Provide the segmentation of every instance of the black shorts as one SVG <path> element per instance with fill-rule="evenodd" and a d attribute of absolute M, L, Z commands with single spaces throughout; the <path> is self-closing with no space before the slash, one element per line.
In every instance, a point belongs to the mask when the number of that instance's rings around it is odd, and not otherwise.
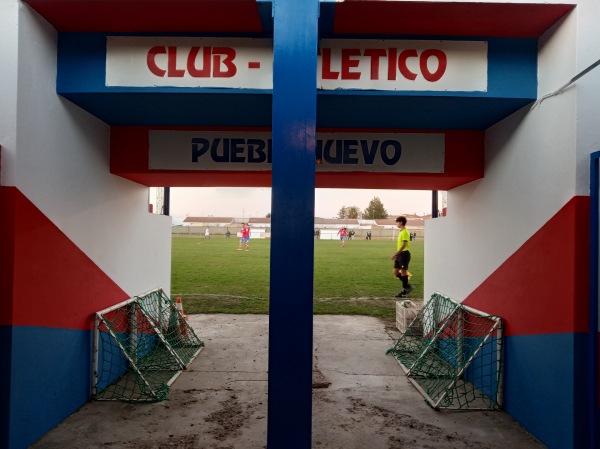
<path fill-rule="evenodd" d="M 394 268 L 399 269 L 408 269 L 411 258 L 410 252 L 408 251 L 403 251 L 398 255 L 394 261 Z"/>

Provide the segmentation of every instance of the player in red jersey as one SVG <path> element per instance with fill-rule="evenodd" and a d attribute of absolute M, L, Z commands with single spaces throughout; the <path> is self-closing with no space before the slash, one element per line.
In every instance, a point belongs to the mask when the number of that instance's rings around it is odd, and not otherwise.
<path fill-rule="evenodd" d="M 251 231 L 248 223 L 244 223 L 242 228 L 241 231 L 241 236 L 238 250 L 242 250 L 243 245 L 245 242 L 246 251 L 250 251 L 249 246 L 249 242 L 251 234 Z"/>
<path fill-rule="evenodd" d="M 347 234 L 347 229 L 344 227 L 342 227 L 338 232 L 338 234 L 340 238 L 340 247 L 342 247 L 343 248 L 345 246 L 345 242 Z"/>

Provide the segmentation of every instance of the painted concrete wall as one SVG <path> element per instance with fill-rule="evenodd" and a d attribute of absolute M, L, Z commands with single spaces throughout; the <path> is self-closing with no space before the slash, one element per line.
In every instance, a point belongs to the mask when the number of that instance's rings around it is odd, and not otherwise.
<path fill-rule="evenodd" d="M 110 128 L 95 118 L 56 94 L 56 33 L 32 12 L 24 7 L 21 21 L 20 38 L 18 126 L 17 179 L 16 186 L 113 280 L 130 295 L 137 294 L 148 288 L 147 279 L 154 278 L 159 286 L 169 290 L 170 282 L 170 243 L 168 239 L 155 237 L 170 226 L 171 217 L 148 214 L 148 188 L 109 174 L 109 146 Z M 141 260 L 157 260 L 155 266 L 135 268 Z M 121 255 L 123 246 L 133 249 Z M 41 73 L 44 81 L 40 83 Z"/>
<path fill-rule="evenodd" d="M 430 256 L 427 261 L 426 297 L 439 290 L 461 301 L 529 238 L 575 194 L 575 169 L 573 157 L 575 149 L 575 100 L 574 89 L 544 102 L 531 112 L 529 106 L 486 131 L 485 174 L 483 179 L 449 191 L 447 196 L 448 216 L 426 222 L 427 251 L 450 252 L 460 248 L 461 253 L 470 256 L 451 261 L 454 269 Z M 572 14 L 563 25 L 547 37 L 549 41 L 540 49 L 539 68 L 539 93 L 543 95 L 558 88 L 575 74 L 575 18 Z"/>
<path fill-rule="evenodd" d="M 589 195 L 589 152 L 600 150 L 599 106 L 600 102 L 600 71 L 598 67 L 577 81 L 577 103 L 576 107 L 577 119 L 577 163 L 576 167 L 577 173 L 576 184 L 577 194 Z M 578 9 L 577 22 L 577 36 L 578 42 L 576 55 L 577 59 L 577 72 L 584 70 L 600 58 L 600 42 L 598 35 L 597 19 L 600 14 L 600 3 L 590 0 L 585 0 Z"/>
<path fill-rule="evenodd" d="M 485 178 L 448 192 L 448 215 L 426 223 L 425 273 L 425 297 L 437 291 L 484 311 L 502 316 L 506 323 L 505 405 L 507 411 L 550 448 L 582 447 L 586 444 L 585 411 L 585 376 L 589 255 L 589 154 L 599 149 L 599 132 L 596 124 L 600 111 L 597 88 L 600 83 L 600 70 L 595 70 L 560 95 L 547 99 L 534 109 L 526 107 L 486 131 Z M 554 91 L 595 61 L 599 56 L 592 17 L 600 15 L 600 4 L 591 0 L 582 0 L 571 14 L 539 40 L 538 98 Z"/>
<path fill-rule="evenodd" d="M 2 148 L 0 207 L 2 211 L 0 265 L 11 275 L 2 277 L 0 312 L 0 431 L 0 447 L 20 448 L 28 446 L 86 402 L 90 398 L 92 320 L 94 312 L 157 287 L 170 291 L 171 218 L 148 213 L 148 188 L 109 174 L 110 127 L 56 94 L 56 31 L 27 7 L 17 2 L 1 2 L 0 7 L 0 33 L 3 58 L 0 88 L 0 144 Z"/>
<path fill-rule="evenodd" d="M 0 144 L 1 148 L 0 184 L 14 184 L 14 156 L 10 149 L 14 150 L 16 138 L 16 112 L 17 90 L 16 86 L 17 76 L 17 51 L 14 44 L 17 40 L 17 28 L 14 23 L 17 15 L 18 2 L 4 2 L 0 7 L 0 43 L 11 43 L 11 45 L 1 45 L 4 64 L 0 64 L 0 78 L 2 82 L 0 86 L 0 97 L 2 101 L 0 108 Z"/>

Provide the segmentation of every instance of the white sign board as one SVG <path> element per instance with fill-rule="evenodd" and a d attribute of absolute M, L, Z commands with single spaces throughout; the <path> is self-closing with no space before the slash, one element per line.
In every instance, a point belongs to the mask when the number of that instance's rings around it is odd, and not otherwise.
<path fill-rule="evenodd" d="M 487 41 L 450 41 L 352 40 L 320 40 L 318 67 L 318 87 L 325 90 L 346 89 L 437 91 L 487 91 Z"/>
<path fill-rule="evenodd" d="M 316 172 L 353 172 L 444 173 L 445 143 L 445 135 L 441 133 L 394 133 L 384 134 L 362 133 L 318 133 L 316 149 Z M 271 134 L 263 132 L 150 130 L 149 135 L 149 169 L 166 170 L 217 170 L 246 171 L 271 171 L 272 144 Z"/>
<path fill-rule="evenodd" d="M 317 87 L 325 90 L 346 89 L 426 91 L 487 91 L 487 41 L 397 40 L 355 40 L 331 39 L 319 41 Z M 106 54 L 106 86 L 225 88 L 272 89 L 273 63 L 272 39 L 177 37 L 117 36 L 108 36 Z"/>
<path fill-rule="evenodd" d="M 268 39 L 204 38 L 180 37 L 129 37 L 107 36 L 106 86 L 153 87 L 157 86 L 188 87 L 204 87 L 272 89 L 273 58 L 272 41 Z"/>

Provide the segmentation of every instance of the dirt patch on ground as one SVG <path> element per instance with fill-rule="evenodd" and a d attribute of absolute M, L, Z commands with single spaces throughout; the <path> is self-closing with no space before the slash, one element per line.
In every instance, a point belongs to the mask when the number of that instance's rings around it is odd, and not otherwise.
<path fill-rule="evenodd" d="M 153 442 L 141 441 L 132 441 L 125 446 L 129 449 L 193 449 L 197 447 L 198 435 L 191 435 L 176 437 L 171 435 L 166 438 L 161 438 Z M 118 446 L 122 443 L 114 443 Z M 109 447 L 110 447 L 110 444 L 104 444 Z"/>
<path fill-rule="evenodd" d="M 312 384 L 312 388 L 325 388 L 330 387 L 331 383 L 323 374 L 317 367 L 313 368 Z"/>
<path fill-rule="evenodd" d="M 217 441 L 224 441 L 230 437 L 237 434 L 239 429 L 242 428 L 251 415 L 253 406 L 252 404 L 248 404 L 244 407 L 239 403 L 236 395 L 232 395 L 229 399 L 220 403 L 221 409 L 210 414 L 205 421 L 215 426 L 207 432 L 213 436 Z"/>
<path fill-rule="evenodd" d="M 409 415 L 400 413 L 377 405 L 367 403 L 363 398 L 348 397 L 351 405 L 346 409 L 350 415 L 358 415 L 363 424 L 367 421 L 372 421 L 372 425 L 379 427 L 378 431 L 389 435 L 388 437 L 389 449 L 402 449 L 413 448 L 434 449 L 439 448 L 441 442 L 453 443 L 457 448 L 472 449 L 492 449 L 488 445 L 470 440 L 465 437 L 428 423 L 420 421 Z"/>

